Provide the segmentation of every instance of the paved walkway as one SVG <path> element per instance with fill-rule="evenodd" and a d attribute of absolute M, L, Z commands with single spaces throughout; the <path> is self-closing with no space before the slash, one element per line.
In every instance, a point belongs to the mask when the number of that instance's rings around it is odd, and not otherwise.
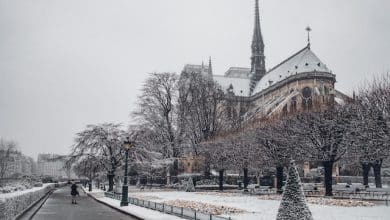
<path fill-rule="evenodd" d="M 78 204 L 72 204 L 71 201 L 70 191 L 70 187 L 66 187 L 57 190 L 48 198 L 41 208 L 36 214 L 32 220 L 100 220 L 98 219 L 105 220 L 109 219 L 122 220 L 136 220 L 129 216 L 115 210 L 95 201 L 89 197 L 79 188 L 80 196 L 81 197 L 77 197 Z"/>

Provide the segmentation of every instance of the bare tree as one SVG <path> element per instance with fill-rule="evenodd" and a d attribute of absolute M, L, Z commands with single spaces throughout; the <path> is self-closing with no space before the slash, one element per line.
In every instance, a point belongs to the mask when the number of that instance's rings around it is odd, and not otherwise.
<path fill-rule="evenodd" d="M 102 169 L 101 164 L 95 159 L 97 158 L 87 157 L 84 157 L 78 161 L 77 162 L 76 164 L 73 164 L 73 169 L 76 175 L 80 177 L 84 177 L 88 178 L 90 182 L 96 177 L 97 177 L 97 173 Z"/>
<path fill-rule="evenodd" d="M 148 132 L 148 134 L 154 138 L 149 139 L 151 144 L 156 147 L 156 150 L 162 154 L 164 158 L 176 158 L 180 156 L 176 135 L 176 112 L 175 108 L 176 104 L 177 88 L 177 75 L 173 73 L 154 73 L 149 75 L 142 88 L 142 93 L 138 98 L 138 109 L 132 113 L 139 121 L 141 129 Z M 174 170 L 176 173 L 178 168 L 177 163 L 177 159 L 175 159 Z"/>
<path fill-rule="evenodd" d="M 354 117 L 352 130 L 353 134 L 352 138 L 355 139 L 354 146 L 354 155 L 356 155 L 362 166 L 363 176 L 363 184 L 368 186 L 368 173 L 373 166 L 376 188 L 382 188 L 381 173 L 381 168 L 384 159 L 388 158 L 390 154 L 389 142 L 389 120 L 388 113 L 390 102 L 388 95 L 390 95 L 390 85 L 389 76 L 383 76 L 381 80 L 376 80 L 367 86 L 367 89 L 362 89 L 355 101 L 353 107 Z"/>
<path fill-rule="evenodd" d="M 221 116 L 222 112 L 220 108 L 223 101 L 223 93 L 220 87 L 215 83 L 211 77 L 196 73 L 183 73 L 179 81 L 179 99 L 178 104 L 179 114 L 178 118 L 179 136 L 181 140 L 188 143 L 192 147 L 192 151 L 196 154 L 198 154 L 198 150 L 197 148 L 198 144 L 204 141 L 207 141 L 215 136 L 221 129 Z"/>
<path fill-rule="evenodd" d="M 9 168 L 13 160 L 12 154 L 17 153 L 16 144 L 14 141 L 8 141 L 1 138 L 0 141 L 0 179 L 4 179 L 9 171 Z"/>

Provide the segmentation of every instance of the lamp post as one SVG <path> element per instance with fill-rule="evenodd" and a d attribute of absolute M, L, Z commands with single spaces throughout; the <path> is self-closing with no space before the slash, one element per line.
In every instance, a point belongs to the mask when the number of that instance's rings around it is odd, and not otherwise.
<path fill-rule="evenodd" d="M 120 206 L 128 206 L 128 183 L 127 179 L 128 171 L 128 153 L 131 147 L 132 147 L 132 143 L 129 141 L 129 137 L 127 137 L 123 144 L 124 149 L 126 150 L 125 163 L 125 167 L 124 180 L 122 188 L 122 197 L 121 201 Z"/>

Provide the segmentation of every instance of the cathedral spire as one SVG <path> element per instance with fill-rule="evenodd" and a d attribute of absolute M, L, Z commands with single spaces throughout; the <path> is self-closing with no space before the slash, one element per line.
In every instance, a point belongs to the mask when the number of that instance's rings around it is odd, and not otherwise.
<path fill-rule="evenodd" d="M 211 55 L 209 58 L 208 74 L 208 75 L 212 76 L 213 75 L 212 64 Z"/>
<path fill-rule="evenodd" d="M 265 66 L 264 45 L 264 44 L 261 32 L 260 23 L 259 5 L 259 1 L 255 0 L 255 23 L 253 36 L 251 48 L 252 53 L 251 60 L 251 74 L 250 89 L 250 93 L 251 95 L 257 83 L 266 73 Z"/>

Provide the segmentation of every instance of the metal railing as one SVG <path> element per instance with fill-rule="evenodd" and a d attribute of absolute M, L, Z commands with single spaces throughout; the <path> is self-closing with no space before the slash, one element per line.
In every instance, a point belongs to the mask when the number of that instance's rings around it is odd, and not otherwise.
<path fill-rule="evenodd" d="M 390 194 L 386 192 L 354 192 L 340 191 L 336 191 L 332 194 L 334 194 L 334 197 L 346 198 L 351 199 L 372 200 L 383 201 L 389 201 L 390 199 Z"/>
<path fill-rule="evenodd" d="M 203 213 L 192 209 L 174 206 L 156 202 L 129 197 L 128 200 L 129 204 L 135 205 L 146 208 L 177 216 L 193 220 L 231 220 L 231 218 L 229 217 L 223 217 L 210 214 Z M 121 200 L 121 195 L 107 192 L 105 192 L 105 196 L 109 198 L 117 200 Z"/>

